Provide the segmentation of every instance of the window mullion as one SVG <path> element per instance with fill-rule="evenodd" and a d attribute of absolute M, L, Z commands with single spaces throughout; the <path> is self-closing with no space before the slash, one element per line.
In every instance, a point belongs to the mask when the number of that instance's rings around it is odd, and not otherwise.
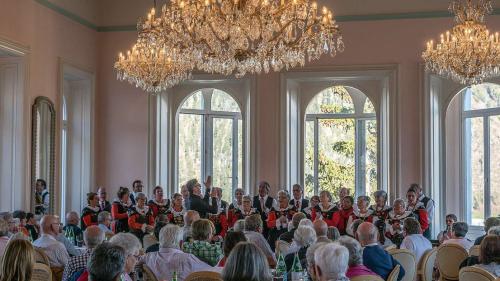
<path fill-rule="evenodd" d="M 490 158 L 491 160 L 490 153 L 490 118 L 487 116 L 483 117 L 484 137 L 484 176 L 484 218 L 490 217 L 491 210 L 490 201 L 490 187 L 491 183 L 490 178 Z"/>
<path fill-rule="evenodd" d="M 238 178 L 238 163 L 239 165 L 238 157 L 239 153 L 238 148 L 238 119 L 239 118 L 235 117 L 232 120 L 232 185 L 231 198 L 233 197 L 234 191 L 237 187 L 241 179 Z"/>
<path fill-rule="evenodd" d="M 315 117 L 314 122 L 314 140 L 313 144 L 314 150 L 314 161 L 313 165 L 314 165 L 313 171 L 314 177 L 314 193 L 315 195 L 319 194 L 319 129 L 319 124 L 318 126 L 319 119 Z"/>

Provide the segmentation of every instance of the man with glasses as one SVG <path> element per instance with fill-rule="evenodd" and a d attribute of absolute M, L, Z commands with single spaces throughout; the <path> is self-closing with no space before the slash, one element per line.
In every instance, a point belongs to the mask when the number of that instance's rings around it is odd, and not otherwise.
<path fill-rule="evenodd" d="M 98 188 L 97 193 L 99 200 L 99 204 L 100 212 L 105 211 L 111 213 L 111 205 L 109 201 L 107 201 L 107 193 L 105 188 L 101 186 L 101 187 Z"/>
<path fill-rule="evenodd" d="M 132 188 L 133 192 L 131 193 L 130 194 L 130 199 L 132 203 L 132 205 L 136 205 L 136 200 L 135 200 L 138 193 L 142 193 L 143 185 L 141 180 L 135 180 L 132 184 Z"/>
<path fill-rule="evenodd" d="M 33 243 L 34 246 L 42 249 L 49 259 L 50 267 L 64 267 L 69 259 L 69 255 L 64 245 L 60 242 L 56 240 L 60 230 L 60 223 L 58 218 L 54 216 L 50 215 L 46 215 L 42 217 L 40 225 L 41 227 L 41 236 L 36 240 Z"/>
<path fill-rule="evenodd" d="M 304 212 L 304 208 L 305 210 L 309 205 L 309 204 L 308 200 L 304 199 L 303 196 L 303 189 L 300 184 L 294 184 L 292 188 L 293 197 L 294 198 L 290 200 L 289 205 L 294 208 L 295 212 Z"/>

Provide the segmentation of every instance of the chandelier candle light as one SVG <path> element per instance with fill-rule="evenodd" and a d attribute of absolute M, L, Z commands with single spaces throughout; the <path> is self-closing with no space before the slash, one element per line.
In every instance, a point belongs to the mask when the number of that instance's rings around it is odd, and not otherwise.
<path fill-rule="evenodd" d="M 455 0 L 450 4 L 449 11 L 455 14 L 455 18 L 456 24 L 451 31 L 448 31 L 440 36 L 440 40 L 436 45 L 432 40 L 427 43 L 427 49 L 423 52 L 422 56 L 425 61 L 427 69 L 442 75 L 449 77 L 462 84 L 469 85 L 480 84 L 486 79 L 500 75 L 500 45 L 498 32 L 491 35 L 484 22 L 485 15 L 492 12 L 492 7 L 491 0 L 478 0 L 475 4 L 470 0 Z"/>
<path fill-rule="evenodd" d="M 170 87 L 180 82 L 195 69 L 211 73 L 217 73 L 225 75 L 234 75 L 239 78 L 248 73 L 255 74 L 272 70 L 276 71 L 298 66 L 304 66 L 306 61 L 316 60 L 322 55 L 328 53 L 333 56 L 339 51 L 343 51 L 344 47 L 338 26 L 335 21 L 332 12 L 325 7 L 318 9 L 317 3 L 310 0 L 171 0 L 169 4 L 165 4 L 157 17 L 154 8 L 149 14 L 147 19 L 138 23 L 138 28 L 143 39 L 145 50 L 151 48 L 150 44 L 157 46 L 167 53 L 175 49 L 176 57 L 171 56 L 170 65 L 175 65 L 176 71 L 165 71 L 177 75 L 175 79 L 167 75 L 158 83 Z M 115 67 L 122 71 L 118 78 L 128 76 L 128 69 L 145 66 L 128 66 L 138 61 L 120 57 Z M 129 81 L 137 85 L 147 77 L 149 72 L 156 74 L 162 72 L 154 68 L 141 70 L 142 75 L 131 75 L 135 79 Z M 156 63 L 145 63 L 148 67 Z M 164 67 L 161 64 L 155 67 Z"/>

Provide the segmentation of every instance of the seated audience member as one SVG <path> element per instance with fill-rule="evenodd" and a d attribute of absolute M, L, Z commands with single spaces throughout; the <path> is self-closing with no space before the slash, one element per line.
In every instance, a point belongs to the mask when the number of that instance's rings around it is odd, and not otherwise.
<path fill-rule="evenodd" d="M 307 265 L 306 254 L 308 247 L 316 242 L 316 233 L 312 227 L 306 226 L 299 226 L 295 232 L 293 240 L 298 250 L 295 252 L 288 252 L 285 258 L 285 262 L 287 267 L 287 271 L 290 271 L 292 267 L 295 255 L 297 253 L 302 266 L 304 269 Z"/>
<path fill-rule="evenodd" d="M 172 198 L 172 202 L 171 207 L 167 212 L 167 215 L 169 222 L 177 225 L 181 227 L 185 227 L 185 216 L 187 212 L 190 212 L 184 207 L 183 202 L 183 198 L 181 194 L 177 193 L 175 193 Z M 197 212 L 195 211 L 190 211 L 193 212 Z"/>
<path fill-rule="evenodd" d="M 473 246 L 473 242 L 465 237 L 468 231 L 468 224 L 464 222 L 457 222 L 452 225 L 452 238 L 447 240 L 442 243 L 445 244 L 456 244 L 462 246 L 467 252 Z"/>
<path fill-rule="evenodd" d="M 451 231 L 453 223 L 457 222 L 457 216 L 453 214 L 449 214 L 445 216 L 446 224 L 446 229 L 442 231 L 438 234 L 437 239 L 439 242 L 439 244 L 442 244 L 444 241 L 452 238 L 451 235 Z"/>
<path fill-rule="evenodd" d="M 349 253 L 345 247 L 340 245 L 336 243 L 329 243 L 315 251 L 315 263 L 316 261 L 315 269 L 317 280 L 322 281 L 348 281 L 350 280 L 346 277 L 346 273 L 348 269 Z"/>
<path fill-rule="evenodd" d="M 312 210 L 320 203 L 320 199 L 318 195 L 313 195 L 309 201 L 309 206 L 301 211 L 304 213 L 305 213 L 308 219 L 312 219 Z"/>
<path fill-rule="evenodd" d="M 1 256 L 0 281 L 31 281 L 33 270 L 35 263 L 35 251 L 33 247 L 30 242 L 22 239 L 15 239 L 8 244 L 4 254 Z"/>
<path fill-rule="evenodd" d="M 347 229 L 350 229 L 352 232 L 352 236 L 350 236 L 356 238 L 356 233 L 357 229 L 362 222 L 363 224 L 363 221 L 359 219 L 355 219 L 357 220 L 354 220 L 350 227 Z"/>
<path fill-rule="evenodd" d="M 328 227 L 327 237 L 332 241 L 336 241 L 337 240 L 341 237 L 340 233 L 336 227 L 332 226 Z"/>
<path fill-rule="evenodd" d="M 105 235 L 105 236 L 109 238 L 113 236 L 114 234 L 110 228 L 111 226 L 111 214 L 107 211 L 101 211 L 98 216 L 98 226 Z"/>
<path fill-rule="evenodd" d="M 220 260 L 217 266 L 220 267 L 224 267 L 227 259 L 233 248 L 240 242 L 246 242 L 247 240 L 245 236 L 242 232 L 229 231 L 226 235 L 224 239 L 223 249 L 224 253 L 224 257 Z"/>
<path fill-rule="evenodd" d="M 63 243 L 56 240 L 57 235 L 58 237 L 60 226 L 59 220 L 57 217 L 50 215 L 44 215 L 41 220 L 41 236 L 36 240 L 33 243 L 34 246 L 42 249 L 47 256 L 51 267 L 63 267 L 67 264 L 69 257 L 68 253 Z"/>
<path fill-rule="evenodd" d="M 268 237 L 268 243 L 271 245 L 271 249 L 274 250 L 274 246 L 280 235 L 288 231 L 288 225 L 292 218 L 295 212 L 292 206 L 289 205 L 290 197 L 289 193 L 283 189 L 278 192 L 278 206 L 272 207 L 268 214 L 267 219 Z"/>
<path fill-rule="evenodd" d="M 228 227 L 230 228 L 234 226 L 230 224 L 238 220 L 233 218 L 237 210 L 241 210 L 243 208 L 242 204 L 242 199 L 244 195 L 244 190 L 241 188 L 237 188 L 234 192 L 234 198 L 233 202 L 229 205 L 227 215 Z"/>
<path fill-rule="evenodd" d="M 331 242 L 325 243 L 327 242 L 317 242 L 312 245 L 307 249 L 306 253 L 307 269 L 309 280 L 315 281 L 319 279 L 316 275 L 315 267 L 316 263 L 314 257 L 315 251 Z"/>
<path fill-rule="evenodd" d="M 66 214 L 66 224 L 63 228 L 64 236 L 68 238 L 71 243 L 76 246 L 78 246 L 78 242 L 83 240 L 83 232 L 79 226 L 78 225 L 80 220 L 79 216 L 77 212 L 71 211 Z"/>
<path fill-rule="evenodd" d="M 357 209 L 355 209 L 349 218 L 347 222 L 346 229 L 346 233 L 351 236 L 354 236 L 353 225 L 354 221 L 359 221 L 363 222 L 365 221 L 369 222 L 373 222 L 373 215 L 372 217 L 373 210 L 369 209 L 370 197 L 366 196 L 358 196 L 357 201 Z"/>
<path fill-rule="evenodd" d="M 239 220 L 238 219 L 234 225 L 232 230 L 236 232 L 244 232 L 245 230 L 245 220 L 243 219 Z"/>
<path fill-rule="evenodd" d="M 173 224 L 169 224 L 161 228 L 159 235 L 159 251 L 155 252 L 149 252 L 141 259 L 140 263 L 145 264 L 150 268 L 158 280 L 171 280 L 173 271 L 175 270 L 177 274 L 178 280 L 184 280 L 190 273 L 198 271 L 210 270 L 212 268 L 204 262 L 198 259 L 195 255 L 183 252 L 180 248 L 180 244 L 182 240 L 182 229 L 178 226 Z"/>
<path fill-rule="evenodd" d="M 311 220 L 314 221 L 317 219 L 321 219 L 325 221 L 329 226 L 333 226 L 337 227 L 339 223 L 340 218 L 338 214 L 339 210 L 333 202 L 332 204 L 332 197 L 329 191 L 320 191 L 320 202 L 312 211 Z"/>
<path fill-rule="evenodd" d="M 98 206 L 99 206 L 101 212 L 104 211 L 111 213 L 111 204 L 108 200 L 107 202 L 107 195 L 106 188 L 102 187 L 98 187 L 97 193 L 99 200 Z"/>
<path fill-rule="evenodd" d="M 488 235 L 482 239 L 479 260 L 480 264 L 474 265 L 486 270 L 496 277 L 496 278 L 500 277 L 500 236 L 496 235 Z"/>
<path fill-rule="evenodd" d="M 190 210 L 185 213 L 184 218 L 184 222 L 185 224 L 183 228 L 183 241 L 188 241 L 192 240 L 192 223 L 200 219 L 198 212 L 193 210 Z"/>
<path fill-rule="evenodd" d="M 423 235 L 418 221 L 412 218 L 407 218 L 404 222 L 404 228 L 405 237 L 402 242 L 400 248 L 403 249 L 407 249 L 415 254 L 416 260 L 417 265 L 421 258 L 427 250 L 432 249 L 432 245 L 430 241 L 425 237 Z"/>
<path fill-rule="evenodd" d="M 114 229 L 113 229 L 115 233 L 125 232 L 129 232 L 128 217 L 128 211 L 131 206 L 129 189 L 125 187 L 120 187 L 117 193 L 117 199 L 112 203 L 111 210 L 111 214 L 114 221 Z"/>
<path fill-rule="evenodd" d="M 491 227 L 488 232 L 488 235 L 500 235 L 500 226 L 493 226 L 495 227 Z"/>
<path fill-rule="evenodd" d="M 88 271 L 86 274 L 90 277 L 89 280 L 96 281 L 118 281 L 122 280 L 122 274 L 124 271 L 127 256 L 124 248 L 110 243 L 101 243 L 94 251 L 88 262 Z M 79 281 L 84 278 L 80 277 Z"/>
<path fill-rule="evenodd" d="M 188 242 L 183 243 L 183 251 L 194 255 L 211 266 L 215 266 L 220 260 L 223 256 L 222 248 L 217 244 L 211 244 L 210 242 L 213 236 L 214 230 L 213 224 L 209 220 L 205 219 L 201 219 L 196 221 L 192 225 L 192 237 L 194 241 Z"/>
<path fill-rule="evenodd" d="M 399 263 L 388 253 L 378 244 L 378 238 L 377 240 L 378 233 L 377 228 L 373 224 L 368 222 L 364 222 L 358 227 L 357 234 L 359 241 L 364 248 L 363 253 L 363 264 L 367 267 L 385 280 L 386 280 L 391 272 Z M 401 267 L 400 272 L 398 276 L 398 280 L 400 280 L 405 276 L 405 271 L 403 267 Z"/>
<path fill-rule="evenodd" d="M 375 199 L 375 204 L 370 206 L 370 208 L 373 212 L 373 223 L 374 223 L 379 220 L 381 220 L 385 222 L 388 218 L 389 217 L 389 213 L 392 209 L 391 207 L 387 205 L 387 201 L 388 197 L 387 193 L 383 190 L 377 190 L 379 191 L 375 191 L 373 195 Z"/>
<path fill-rule="evenodd" d="M 345 235 L 346 233 L 347 225 L 350 217 L 353 215 L 354 211 L 354 201 L 353 197 L 347 195 L 342 198 L 342 202 L 340 210 L 338 213 L 339 218 L 337 227 L 341 235 Z"/>
<path fill-rule="evenodd" d="M 234 211 L 234 215 L 232 217 L 231 221 L 229 221 L 229 227 L 233 226 L 237 220 L 243 220 L 247 217 L 255 214 L 259 214 L 260 213 L 256 209 L 252 207 L 252 197 L 248 195 L 246 195 L 242 197 L 242 207 L 241 209 L 237 209 Z"/>
<path fill-rule="evenodd" d="M 91 192 L 87 194 L 87 201 L 88 205 L 82 210 L 81 222 L 81 226 L 82 230 L 84 230 L 88 227 L 92 225 L 97 225 L 98 223 L 98 215 L 100 211 L 99 202 L 99 198 L 96 193 L 92 192 Z"/>
<path fill-rule="evenodd" d="M 0 219 L 0 257 L 2 257 L 5 250 L 9 241 L 8 232 L 9 227 L 8 222 L 2 219 Z"/>
<path fill-rule="evenodd" d="M 216 212 L 209 212 L 207 215 L 209 220 L 214 224 L 215 230 L 213 241 L 222 241 L 228 229 L 227 213 L 228 203 L 222 199 L 222 189 L 218 187 L 213 187 L 211 196 L 216 198 L 216 203 L 217 205 Z"/>
<path fill-rule="evenodd" d="M 99 227 L 95 226 L 89 226 L 84 232 L 83 236 L 86 248 L 82 255 L 71 257 L 66 265 L 64 269 L 62 281 L 73 280 L 77 280 L 81 272 L 87 267 L 87 263 L 90 258 L 92 254 L 94 249 L 104 241 L 105 234 Z"/>
<path fill-rule="evenodd" d="M 349 261 L 348 263 L 349 267 L 346 273 L 346 277 L 350 278 L 363 275 L 372 275 L 379 276 L 372 271 L 363 264 L 363 249 L 358 241 L 348 236 L 342 236 L 338 241 L 339 244 L 347 248 L 349 252 Z"/>
<path fill-rule="evenodd" d="M 168 224 L 167 222 L 163 221 L 157 221 L 154 228 L 153 232 L 154 238 L 157 240 L 155 241 L 159 241 L 159 235 L 162 228 Z M 159 243 L 154 243 L 146 249 L 146 253 L 154 252 L 158 252 L 159 250 Z M 143 240 L 146 240 L 146 236 L 145 239 Z"/>
<path fill-rule="evenodd" d="M 271 281 L 272 278 L 268 263 L 264 254 L 255 244 L 247 242 L 242 242 L 237 244 L 235 248 L 231 251 L 221 275 L 224 281 Z"/>
<path fill-rule="evenodd" d="M 65 235 L 62 231 L 62 230 L 61 226 L 59 229 L 59 233 L 56 237 L 56 240 L 62 243 L 66 249 L 66 250 L 70 256 L 77 256 L 81 254 L 81 252 L 76 248 L 75 244 L 70 241 Z M 83 234 L 82 232 L 81 240 L 77 240 L 78 247 L 79 246 L 83 246 Z"/>
<path fill-rule="evenodd" d="M 32 213 L 27 213 L 26 218 L 26 228 L 28 231 L 30 235 L 30 240 L 32 241 L 36 241 L 34 240 L 38 239 L 39 233 L 39 226 L 35 218 L 35 215 Z"/>
<path fill-rule="evenodd" d="M 160 214 L 167 214 L 170 207 L 170 200 L 163 197 L 163 190 L 161 186 L 156 186 L 153 190 L 153 199 L 149 200 L 148 205 L 149 207 L 152 211 L 153 217 L 155 218 Z"/>
<path fill-rule="evenodd" d="M 291 229 L 284 233 L 279 236 L 279 240 L 286 241 L 284 242 L 292 243 L 294 233 L 298 226 L 301 220 L 306 218 L 306 216 L 304 213 L 300 212 L 293 214 L 293 216 L 291 222 Z"/>
<path fill-rule="evenodd" d="M 313 224 L 314 229 L 316 234 L 316 241 L 317 243 L 322 242 L 330 242 L 333 241 L 329 239 L 327 235 L 328 235 L 328 225 L 322 220 L 316 220 Z"/>
<path fill-rule="evenodd" d="M 417 220 L 420 224 L 422 231 L 426 237 L 430 237 L 429 227 L 430 223 L 430 216 L 425 206 L 424 202 L 419 201 L 419 193 L 420 187 L 413 185 L 408 189 L 406 197 L 408 202 L 407 206 L 407 210 L 412 211 L 413 215 Z M 427 204 L 433 204 L 433 202 Z"/>
<path fill-rule="evenodd" d="M 118 233 L 112 237 L 109 241 L 111 244 L 122 247 L 125 251 L 125 264 L 124 269 L 121 276 L 122 281 L 132 281 L 132 280 L 129 274 L 133 271 L 138 261 L 138 256 L 142 247 L 141 243 L 135 235 L 128 233 Z"/>
<path fill-rule="evenodd" d="M 154 227 L 154 219 L 153 214 L 150 208 L 146 204 L 147 198 L 145 194 L 140 192 L 135 195 L 136 205 L 129 208 L 129 216 L 128 221 L 130 232 L 137 236 L 141 241 L 145 234 L 152 232 Z"/>
<path fill-rule="evenodd" d="M 490 217 L 485 220 L 484 225 L 485 234 L 479 237 L 474 241 L 474 245 L 480 245 L 483 238 L 487 236 L 490 228 L 496 226 L 500 226 L 500 218 L 498 217 Z"/>
<path fill-rule="evenodd" d="M 18 223 L 17 230 L 20 234 L 21 233 L 27 237 L 25 238 L 30 238 L 30 234 L 27 229 L 26 226 L 27 219 L 26 218 L 26 212 L 25 212 L 21 210 L 15 210 L 12 215 L 15 220 L 18 220 L 19 225 Z"/>
<path fill-rule="evenodd" d="M 274 266 L 276 263 L 275 256 L 269 245 L 266 240 L 262 234 L 263 226 L 262 220 L 260 215 L 256 214 L 245 218 L 245 229 L 244 233 L 248 241 L 254 243 L 264 254 L 267 257 L 269 265 Z"/>

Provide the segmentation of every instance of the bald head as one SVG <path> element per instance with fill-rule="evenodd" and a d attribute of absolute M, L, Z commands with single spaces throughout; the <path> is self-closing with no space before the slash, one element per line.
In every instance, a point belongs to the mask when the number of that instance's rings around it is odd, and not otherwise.
<path fill-rule="evenodd" d="M 78 225 L 80 219 L 78 213 L 74 211 L 73 211 L 66 213 L 66 224 Z"/>
<path fill-rule="evenodd" d="M 328 227 L 327 223 L 323 220 L 317 220 L 313 222 L 313 227 L 316 233 L 317 237 L 323 236 L 327 236 L 328 231 Z"/>
<path fill-rule="evenodd" d="M 44 216 L 43 216 L 40 223 L 41 233 L 54 236 L 54 237 L 58 235 L 59 231 L 59 219 L 56 217 L 52 215 L 46 215 Z"/>
<path fill-rule="evenodd" d="M 88 226 L 84 232 L 83 236 L 85 244 L 89 249 L 92 249 L 96 247 L 104 241 L 105 237 L 105 233 L 97 226 Z"/>
<path fill-rule="evenodd" d="M 376 243 L 378 242 L 377 239 L 378 232 L 376 226 L 369 222 L 362 222 L 364 223 L 360 224 L 357 230 L 357 233 L 359 241 L 362 245 L 363 246 L 365 246 L 369 244 Z"/>

